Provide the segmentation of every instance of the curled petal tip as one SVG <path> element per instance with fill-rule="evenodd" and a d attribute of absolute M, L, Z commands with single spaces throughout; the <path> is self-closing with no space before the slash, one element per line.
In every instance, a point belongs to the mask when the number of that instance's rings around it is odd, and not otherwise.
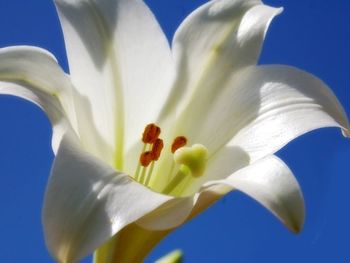
<path fill-rule="evenodd" d="M 301 226 L 295 225 L 292 229 L 291 227 L 291 231 L 295 234 L 300 234 L 301 230 L 302 232 L 303 226 Z"/>
<path fill-rule="evenodd" d="M 297 193 L 289 197 L 294 200 L 290 206 L 286 214 L 286 216 L 280 218 L 281 220 L 284 224 L 291 232 L 295 234 L 299 234 L 303 229 L 305 221 L 305 208 L 304 199 L 302 195 L 301 191 Z"/>
<path fill-rule="evenodd" d="M 345 128 L 343 128 L 342 131 L 343 136 L 347 138 L 350 138 L 350 130 Z"/>
<path fill-rule="evenodd" d="M 299 234 L 303 229 L 304 225 L 304 215 L 302 215 L 301 220 L 297 220 L 292 222 L 291 221 L 289 225 L 287 225 L 287 226 L 290 231 L 295 234 Z"/>

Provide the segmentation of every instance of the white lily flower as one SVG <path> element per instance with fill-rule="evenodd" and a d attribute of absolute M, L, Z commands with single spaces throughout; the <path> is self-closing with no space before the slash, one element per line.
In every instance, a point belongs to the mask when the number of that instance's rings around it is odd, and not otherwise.
<path fill-rule="evenodd" d="M 269 22 L 283 10 L 266 6 L 259 0 L 213 0 L 200 7 L 187 17 L 175 34 L 171 48 L 153 15 L 142 0 L 55 0 L 64 34 L 70 73 L 65 75 L 52 54 L 38 47 L 19 46 L 0 49 L 0 93 L 22 97 L 35 103 L 45 111 L 53 126 L 53 150 L 56 155 L 46 192 L 42 217 L 48 249 L 56 260 L 63 263 L 75 262 L 95 251 L 95 262 L 140 262 L 160 239 L 171 231 L 207 208 L 224 195 L 234 189 L 244 192 L 265 206 L 293 232 L 299 232 L 304 222 L 304 205 L 301 190 L 292 173 L 284 162 L 274 155 L 276 151 L 295 138 L 311 130 L 324 127 L 340 127 L 345 136 L 350 136 L 349 124 L 340 103 L 324 83 L 315 77 L 298 69 L 282 65 L 256 66 Z"/>

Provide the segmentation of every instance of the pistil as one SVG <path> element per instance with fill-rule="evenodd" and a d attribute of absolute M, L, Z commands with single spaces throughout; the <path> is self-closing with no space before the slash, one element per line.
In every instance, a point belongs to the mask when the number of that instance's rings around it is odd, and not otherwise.
<path fill-rule="evenodd" d="M 151 166 L 146 177 L 145 182 L 142 177 L 142 183 L 144 183 L 147 187 L 150 181 L 153 171 L 155 162 L 159 160 L 163 147 L 164 149 L 164 144 L 163 140 L 158 138 L 154 143 L 151 151 L 152 153 L 152 161 Z"/>
<path fill-rule="evenodd" d="M 179 165 L 179 170 L 167 186 L 163 189 L 162 193 L 168 194 L 172 193 L 182 183 L 184 179 L 190 176 L 197 178 L 202 176 L 204 174 L 208 157 L 208 151 L 206 147 L 200 144 L 196 144 L 191 147 L 183 147 L 177 150 L 174 154 L 174 162 Z"/>

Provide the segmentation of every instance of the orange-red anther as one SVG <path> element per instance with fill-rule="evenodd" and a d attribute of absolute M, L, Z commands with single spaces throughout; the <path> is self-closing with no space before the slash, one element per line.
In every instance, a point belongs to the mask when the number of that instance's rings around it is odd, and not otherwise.
<path fill-rule="evenodd" d="M 150 151 L 145 151 L 147 152 L 143 152 L 140 156 L 140 162 L 142 166 L 146 167 L 152 162 L 153 158 L 153 153 Z"/>
<path fill-rule="evenodd" d="M 152 148 L 153 160 L 156 161 L 158 160 L 161 154 L 161 152 L 164 146 L 163 140 L 161 139 L 157 139 L 154 143 Z"/>
<path fill-rule="evenodd" d="M 161 130 L 158 126 L 152 123 L 146 126 L 144 131 L 143 133 L 142 140 L 144 143 L 153 144 L 158 138 L 160 134 Z"/>
<path fill-rule="evenodd" d="M 175 153 L 176 150 L 186 145 L 187 143 L 187 138 L 183 136 L 179 136 L 175 138 L 172 144 L 171 148 L 171 152 L 174 153 Z"/>

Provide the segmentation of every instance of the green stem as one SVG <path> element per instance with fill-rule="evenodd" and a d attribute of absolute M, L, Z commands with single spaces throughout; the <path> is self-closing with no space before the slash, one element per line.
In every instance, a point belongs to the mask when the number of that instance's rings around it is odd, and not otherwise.
<path fill-rule="evenodd" d="M 161 231 L 150 231 L 142 228 L 134 223 L 129 225 L 122 230 L 108 242 L 96 251 L 94 257 L 94 263 L 141 263 L 144 259 L 150 252 L 171 230 Z"/>

